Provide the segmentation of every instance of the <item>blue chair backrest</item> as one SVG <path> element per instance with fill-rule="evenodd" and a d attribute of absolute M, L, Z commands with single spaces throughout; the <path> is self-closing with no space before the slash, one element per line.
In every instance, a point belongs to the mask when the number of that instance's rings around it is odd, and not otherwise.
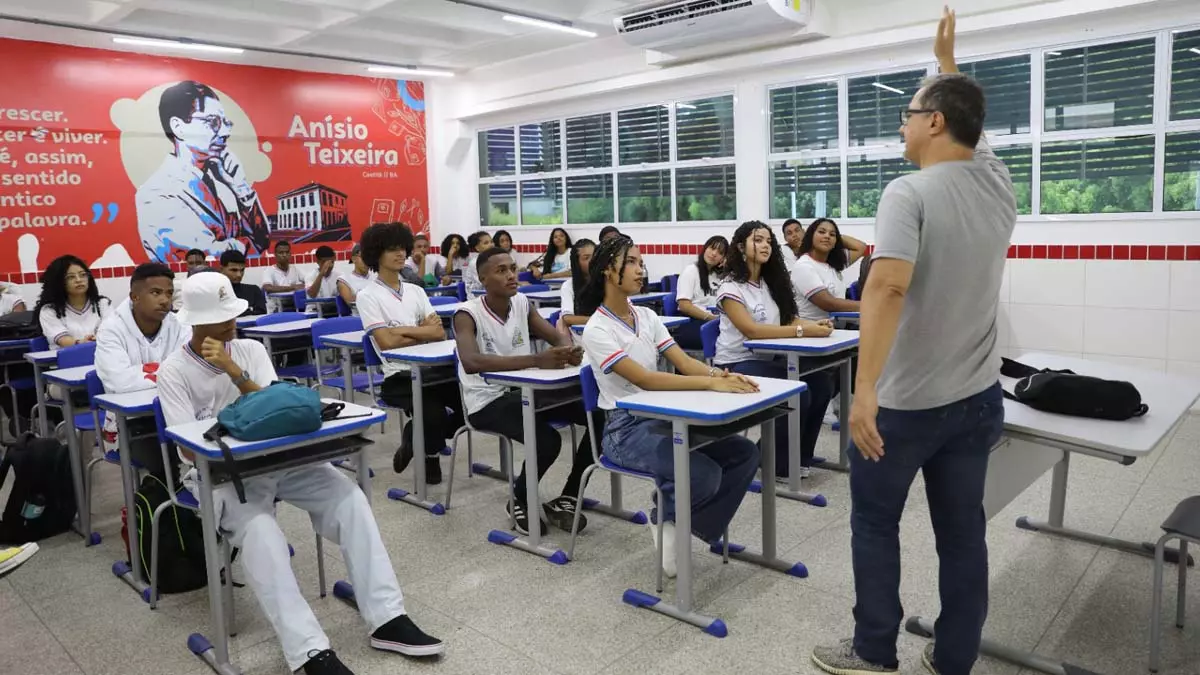
<path fill-rule="evenodd" d="M 456 285 L 457 293 L 456 292 L 457 297 L 460 302 L 465 302 L 467 299 L 466 287 L 464 281 L 458 281 Z"/>
<path fill-rule="evenodd" d="M 353 314 L 349 305 L 348 306 L 339 293 L 335 298 L 335 303 L 338 316 L 345 317 L 350 316 Z"/>
<path fill-rule="evenodd" d="M 677 296 L 673 293 L 673 289 L 667 290 L 664 282 L 664 291 L 669 293 L 663 300 L 663 310 L 665 316 L 678 316 L 678 301 Z"/>
<path fill-rule="evenodd" d="M 33 338 L 30 343 L 30 351 L 33 352 L 47 351 L 49 347 L 47 339 L 43 336 L 38 336 L 40 337 Z"/>
<path fill-rule="evenodd" d="M 153 402 L 153 408 L 157 434 L 159 443 L 162 444 L 168 442 L 165 433 L 166 425 L 164 416 L 161 405 L 160 400 L 156 397 Z"/>
<path fill-rule="evenodd" d="M 314 321 L 310 329 L 312 344 L 315 349 L 325 348 L 319 339 L 323 336 L 363 330 L 362 322 L 360 317 L 338 317 Z"/>
<path fill-rule="evenodd" d="M 438 296 L 429 296 L 429 300 L 431 305 L 435 306 L 453 304 L 460 302 L 458 298 L 453 296 L 436 295 Z"/>
<path fill-rule="evenodd" d="M 300 312 L 304 312 L 307 302 L 307 289 L 300 289 L 293 292 L 293 302 L 295 311 Z"/>
<path fill-rule="evenodd" d="M 363 344 L 364 362 L 367 367 L 380 367 L 382 362 L 377 353 L 369 335 L 364 335 L 363 340 Z"/>
<path fill-rule="evenodd" d="M 591 413 L 597 409 L 599 392 L 597 382 L 591 366 L 587 365 L 582 368 L 580 372 L 580 377 L 582 388 L 582 398 L 586 413 Z"/>
<path fill-rule="evenodd" d="M 93 365 L 96 343 L 94 342 L 85 342 L 60 349 L 57 354 L 57 368 L 69 368 Z"/>
<path fill-rule="evenodd" d="M 301 312 L 279 312 L 276 313 L 264 315 L 256 319 L 255 326 L 263 326 L 312 319 L 312 316 Z"/>
<path fill-rule="evenodd" d="M 548 284 L 530 284 L 525 286 L 520 286 L 517 290 L 521 293 L 546 292 L 551 290 Z"/>
<path fill-rule="evenodd" d="M 861 299 L 861 290 L 857 281 L 855 281 L 848 286 L 846 294 L 848 299 L 857 301 Z"/>
<path fill-rule="evenodd" d="M 706 359 L 715 359 L 716 345 L 720 330 L 720 319 L 714 319 L 703 324 L 700 330 L 703 354 Z"/>
<path fill-rule="evenodd" d="M 105 390 L 103 384 L 96 370 L 88 373 L 85 380 L 87 393 L 89 398 L 89 403 L 92 410 L 96 410 L 96 404 L 95 397 L 104 394 Z"/>
<path fill-rule="evenodd" d="M 662 291 L 667 292 L 672 292 L 676 290 L 679 274 L 676 274 L 664 276 L 661 281 Z"/>
<path fill-rule="evenodd" d="M 548 322 L 553 326 L 557 326 L 559 320 L 561 316 L 561 310 L 553 312 L 549 317 Z"/>
<path fill-rule="evenodd" d="M 518 282 L 526 282 L 531 283 L 537 280 L 533 272 L 527 270 L 518 273 Z"/>

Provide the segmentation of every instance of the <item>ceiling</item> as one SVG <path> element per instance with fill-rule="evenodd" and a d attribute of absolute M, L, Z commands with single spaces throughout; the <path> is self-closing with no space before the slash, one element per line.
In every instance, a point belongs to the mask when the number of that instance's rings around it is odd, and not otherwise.
<path fill-rule="evenodd" d="M 63 23 L 83 27 L 167 38 L 184 38 L 249 48 L 254 46 L 300 53 L 391 64 L 432 66 L 464 70 L 586 42 L 587 38 L 501 21 L 502 10 L 553 20 L 568 21 L 604 36 L 613 35 L 612 18 L 648 0 L 483 0 L 501 11 L 492 11 L 444 0 L 2 0 L 0 15 Z M 0 34 L 38 39 L 50 29 L 34 30 L 9 20 L 0 27 Z"/>

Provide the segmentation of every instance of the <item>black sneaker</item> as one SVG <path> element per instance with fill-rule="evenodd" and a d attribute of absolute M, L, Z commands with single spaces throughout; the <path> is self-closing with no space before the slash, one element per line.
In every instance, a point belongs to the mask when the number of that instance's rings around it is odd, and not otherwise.
<path fill-rule="evenodd" d="M 313 650 L 308 653 L 309 660 L 303 666 L 301 670 L 306 675 L 354 675 L 352 671 L 343 664 L 332 650 L 327 649 L 322 651 Z"/>
<path fill-rule="evenodd" d="M 442 481 L 442 470 L 440 465 L 439 456 L 426 456 L 425 475 L 427 485 L 439 485 Z"/>
<path fill-rule="evenodd" d="M 543 505 L 543 509 L 549 523 L 566 532 L 570 532 L 573 525 L 577 507 L 577 501 L 575 497 L 563 495 Z M 580 514 L 578 531 L 581 532 L 586 528 L 587 522 L 586 516 Z"/>
<path fill-rule="evenodd" d="M 445 643 L 438 639 L 428 635 L 421 631 L 407 615 L 400 615 L 372 633 L 370 640 L 371 646 L 376 649 L 395 652 L 408 656 L 419 657 L 437 656 L 444 653 L 446 648 Z"/>
<path fill-rule="evenodd" d="M 510 514 L 515 522 L 515 530 L 522 535 L 529 535 L 529 521 L 526 505 L 519 503 L 513 504 L 511 501 L 506 507 L 506 511 Z M 540 532 L 543 537 L 547 534 L 547 528 L 539 519 Z"/>

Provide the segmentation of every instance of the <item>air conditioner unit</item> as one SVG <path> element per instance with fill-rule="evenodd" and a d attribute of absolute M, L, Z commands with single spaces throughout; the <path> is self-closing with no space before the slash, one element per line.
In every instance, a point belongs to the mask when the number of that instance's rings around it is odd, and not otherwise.
<path fill-rule="evenodd" d="M 638 8 L 613 20 L 615 29 L 628 43 L 639 48 L 672 54 L 723 43 L 754 40 L 761 44 L 765 41 L 780 41 L 794 38 L 813 39 L 827 36 L 821 32 L 820 19 L 816 12 L 816 0 L 675 0 Z"/>

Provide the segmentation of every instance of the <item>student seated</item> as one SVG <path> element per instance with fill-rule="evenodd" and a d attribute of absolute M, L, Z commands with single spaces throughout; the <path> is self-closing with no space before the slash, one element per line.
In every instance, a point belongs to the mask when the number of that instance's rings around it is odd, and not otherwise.
<path fill-rule="evenodd" d="M 429 251 L 430 242 L 426 234 L 417 234 L 414 238 L 414 249 L 406 264 L 406 269 L 411 270 L 419 281 L 419 286 L 430 287 L 450 283 L 449 270 L 446 259 L 440 255 Z"/>
<path fill-rule="evenodd" d="M 750 221 L 740 226 L 734 234 L 726 261 L 728 275 L 718 291 L 718 300 L 721 311 L 720 326 L 714 364 L 743 374 L 787 379 L 786 361 L 782 358 L 754 354 L 742 344 L 747 340 L 805 337 L 824 337 L 832 334 L 832 325 L 828 320 L 812 321 L 797 316 L 796 301 L 780 248 L 768 226 L 758 221 Z M 805 376 L 807 391 L 801 395 L 801 466 L 799 470 L 801 478 L 809 476 L 816 443 L 826 409 L 833 392 L 833 377 L 827 370 Z M 777 477 L 783 479 L 790 475 L 788 425 L 787 416 L 776 419 L 775 438 Z"/>
<path fill-rule="evenodd" d="M 291 246 L 289 242 L 280 240 L 274 247 L 274 254 L 277 262 L 266 270 L 262 289 L 268 295 L 275 293 L 287 293 L 302 289 L 305 285 L 302 272 L 291 263 Z M 277 311 L 284 306 L 292 306 L 290 301 L 281 305 L 277 300 L 272 298 L 268 300 L 268 306 Z"/>
<path fill-rule="evenodd" d="M 518 293 L 518 267 L 509 254 L 498 247 L 481 253 L 477 262 L 481 280 L 487 291 L 484 296 L 472 298 L 455 313 L 454 323 L 459 362 L 459 378 L 468 417 L 475 428 L 496 433 L 518 443 L 525 444 L 521 392 L 507 386 L 486 383 L 479 373 L 537 368 L 557 369 L 580 364 L 583 351 L 573 345 L 570 338 L 556 331 L 536 310 L 525 296 Z M 586 432 L 575 451 L 571 472 L 559 497 L 541 506 L 547 521 L 565 531 L 571 531 L 577 507 L 577 497 L 583 472 L 592 462 L 590 441 Z M 536 432 L 538 479 L 542 478 L 560 453 L 562 437 L 548 420 L 563 420 L 586 427 L 587 418 L 581 401 L 538 413 Z M 526 471 L 523 467 L 514 487 L 513 517 L 518 533 L 529 534 L 528 496 L 526 492 Z M 532 351 L 532 342 L 536 337 L 544 340 L 552 346 L 536 355 Z M 587 521 L 580 516 L 580 531 Z"/>
<path fill-rule="evenodd" d="M 716 308 L 716 292 L 723 277 L 723 266 L 728 248 L 728 239 L 718 235 L 709 238 L 695 262 L 686 266 L 679 276 L 676 291 L 678 313 L 691 319 L 689 323 L 682 326 L 675 333 L 676 342 L 685 350 L 698 351 L 703 350 L 700 329 L 703 324 L 717 317 L 709 308 Z"/>
<path fill-rule="evenodd" d="M 462 278 L 468 298 L 476 291 L 483 291 L 483 286 L 480 281 L 477 266 L 477 260 L 480 253 L 492 248 L 491 235 L 484 231 L 477 231 L 468 238 L 467 242 L 470 252 L 470 256 L 463 270 Z"/>
<path fill-rule="evenodd" d="M 173 303 L 174 274 L 168 266 L 158 263 L 144 263 L 135 269 L 130 281 L 130 294 L 102 322 L 98 333 L 95 360 L 96 371 L 107 393 L 118 394 L 156 388 L 157 368 L 167 357 L 181 349 L 191 339 L 191 329 L 181 324 L 170 310 Z M 146 444 L 134 441 L 130 456 L 157 476 L 173 479 L 174 473 L 163 467 L 153 419 L 139 418 L 129 421 L 130 436 L 148 435 Z M 106 413 L 102 435 L 105 451 L 116 450 L 118 446 L 116 419 L 111 413 Z"/>
<path fill-rule="evenodd" d="M 356 244 L 353 248 L 350 256 L 352 264 L 352 269 L 339 275 L 336 284 L 338 294 L 347 306 L 353 307 L 356 302 L 357 293 L 373 280 L 373 276 L 363 260 L 361 245 Z"/>
<path fill-rule="evenodd" d="M 11 313 L 27 311 L 26 305 L 23 298 L 13 287 L 5 285 L 0 292 L 0 315 L 6 315 Z"/>
<path fill-rule="evenodd" d="M 595 243 L 588 238 L 577 240 L 571 250 L 570 267 L 572 273 L 560 287 L 560 304 L 559 327 L 564 334 L 569 334 L 575 337 L 569 327 L 587 324 L 588 316 L 575 313 L 577 289 L 582 289 L 588 278 L 590 263 L 596 247 Z M 574 340 L 578 344 L 583 344 L 578 340 Z"/>
<path fill-rule="evenodd" d="M 351 671 L 341 663 L 301 593 L 291 567 L 287 541 L 275 518 L 276 498 L 307 511 L 319 535 L 338 544 L 356 593 L 359 610 L 369 627 L 371 647 L 412 656 L 428 656 L 443 653 L 445 644 L 423 633 L 406 614 L 401 591 L 367 499 L 357 484 L 327 462 L 244 479 L 246 503 L 242 503 L 230 483 L 215 488 L 212 497 L 219 522 L 214 524 L 239 549 L 247 582 L 280 640 L 289 669 L 311 675 L 351 675 Z M 276 380 L 275 371 L 261 342 L 236 338 L 236 318 L 246 310 L 246 302 L 236 297 L 226 276 L 218 274 L 198 274 L 184 281 L 179 322 L 192 327 L 192 339 L 165 359 L 158 371 L 158 392 L 166 424 L 177 425 L 216 417 L 220 411 L 241 396 L 267 387 Z M 193 485 L 197 474 L 192 467 L 184 481 Z M 190 465 L 190 454 L 180 450 L 181 459 Z"/>
<path fill-rule="evenodd" d="M 800 248 L 800 256 L 791 269 L 791 279 L 797 301 L 798 315 L 802 318 L 814 321 L 829 318 L 830 312 L 858 312 L 860 305 L 858 301 L 846 299 L 846 284 L 842 273 L 866 253 L 866 245 L 855 238 L 842 234 L 833 220 L 822 218 L 813 222 L 805 232 Z"/>
<path fill-rule="evenodd" d="M 513 243 L 511 235 L 507 230 L 499 230 L 491 236 L 492 237 L 494 246 L 502 249 L 506 252 L 512 254 Z"/>
<path fill-rule="evenodd" d="M 447 339 L 441 320 L 421 287 L 401 281 L 400 274 L 413 243 L 413 235 L 408 228 L 398 223 L 371 225 L 360 238 L 364 263 L 378 276 L 357 294 L 357 308 L 366 332 L 370 335 L 373 346 L 377 352 Z M 440 452 L 446 441 L 461 424 L 460 404 L 456 381 L 451 380 L 441 384 L 424 386 L 422 390 L 426 472 L 427 483 L 434 485 L 441 483 Z M 413 409 L 412 379 L 407 365 L 384 359 L 381 367 L 385 377 L 379 395 L 386 404 L 405 410 L 410 418 L 403 431 L 402 442 L 393 459 L 393 467 L 397 474 L 403 472 L 413 458 L 411 414 Z M 448 418 L 447 407 L 454 413 Z"/>
<path fill-rule="evenodd" d="M 207 266 L 207 254 L 202 250 L 194 248 L 189 250 L 188 250 L 185 256 L 186 265 L 189 270 L 193 268 Z"/>
<path fill-rule="evenodd" d="M 108 298 L 100 295 L 97 284 L 86 264 L 76 256 L 64 255 L 52 261 L 43 275 L 43 285 L 35 311 L 50 349 L 54 350 L 84 342 L 95 341 L 100 322 L 107 315 L 111 304 Z"/>
<path fill-rule="evenodd" d="M 338 277 L 333 273 L 336 260 L 336 255 L 332 248 L 325 246 L 319 246 L 314 253 L 317 261 L 317 270 L 309 276 L 306 282 L 306 295 L 310 298 L 333 298 L 337 292 L 337 285 Z"/>
<path fill-rule="evenodd" d="M 223 252 L 220 258 L 220 271 L 230 280 L 235 296 L 247 302 L 246 315 L 262 315 L 267 313 L 266 296 L 261 287 L 250 284 L 243 283 L 246 266 L 246 258 L 242 252 L 233 250 Z"/>
<path fill-rule="evenodd" d="M 468 246 L 467 242 L 460 234 L 450 234 L 443 241 L 440 248 L 440 255 L 445 258 L 445 276 L 442 280 L 443 285 L 451 283 L 454 276 L 461 277 L 470 258 L 471 250 Z"/>
<path fill-rule="evenodd" d="M 600 230 L 599 237 L 600 242 L 619 236 L 626 236 L 619 232 L 618 228 L 612 225 L 607 225 Z M 638 293 L 645 293 L 649 283 L 649 276 L 643 259 L 640 263 L 640 267 L 643 280 L 643 286 Z"/>
<path fill-rule="evenodd" d="M 740 393 L 757 392 L 757 385 L 746 377 L 708 366 L 686 355 L 675 343 L 659 319 L 650 309 L 630 304 L 629 297 L 638 293 L 643 283 L 640 251 L 627 236 L 615 236 L 601 242 L 592 260 L 588 283 L 576 299 L 582 314 L 590 315 L 583 337 L 585 355 L 593 369 L 599 389 L 599 407 L 608 413 L 602 440 L 603 454 L 620 466 L 653 474 L 663 497 L 663 509 L 652 513 L 650 527 L 657 548 L 657 518 L 664 519 L 663 566 L 667 576 L 674 577 L 676 568 L 674 521 L 675 507 L 674 460 L 671 427 L 667 421 L 638 417 L 616 408 L 616 400 L 644 391 L 686 391 L 703 390 Z M 715 543 L 721 538 L 737 510 L 758 467 L 760 456 L 755 443 L 740 435 L 733 435 L 690 452 L 692 534 L 707 543 Z M 678 374 L 657 371 L 658 356 L 665 355 Z"/>
<path fill-rule="evenodd" d="M 801 254 L 801 246 L 805 233 L 804 227 L 800 221 L 794 218 L 789 218 L 783 223 L 782 230 L 784 237 L 783 245 L 781 247 L 781 251 L 786 267 L 790 271 Z"/>
<path fill-rule="evenodd" d="M 559 278 L 570 278 L 569 253 L 573 247 L 571 240 L 565 229 L 558 227 L 553 229 L 544 254 L 538 259 L 532 262 L 528 267 L 533 273 L 536 279 L 541 280 Z"/>

